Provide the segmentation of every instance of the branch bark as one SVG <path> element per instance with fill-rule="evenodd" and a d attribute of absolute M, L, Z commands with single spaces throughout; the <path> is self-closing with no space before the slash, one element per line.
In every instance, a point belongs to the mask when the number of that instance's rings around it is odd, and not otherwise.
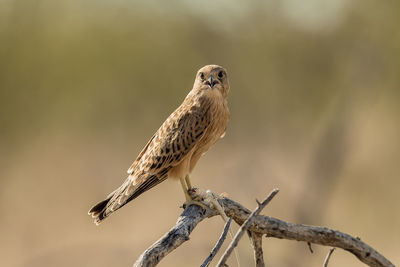
<path fill-rule="evenodd" d="M 178 219 L 176 225 L 173 227 L 162 237 L 144 252 L 140 256 L 136 262 L 135 261 L 134 267 L 147 267 L 156 266 L 165 256 L 178 247 L 184 242 L 189 240 L 189 235 L 193 230 L 203 219 L 217 215 L 216 211 L 209 209 L 207 209 L 205 213 L 200 206 L 195 205 L 191 205 L 186 208 Z"/>
<path fill-rule="evenodd" d="M 252 225 L 248 229 L 254 232 L 267 235 L 269 237 L 308 242 L 321 245 L 341 248 L 351 253 L 364 263 L 370 266 L 395 266 L 390 261 L 374 249 L 359 239 L 342 232 L 323 227 L 298 224 L 288 222 L 268 216 L 259 215 L 254 218 Z M 234 221 L 240 225 L 245 221 L 251 212 L 240 204 L 228 198 L 222 198 L 219 203 L 224 207 L 224 209 L 228 217 L 232 217 Z"/>
<path fill-rule="evenodd" d="M 248 230 L 260 236 L 265 235 L 269 237 L 307 242 L 326 246 L 341 248 L 353 254 L 361 261 L 369 266 L 395 267 L 392 263 L 381 254 L 370 246 L 359 239 L 345 233 L 324 227 L 305 225 L 292 223 L 268 216 L 258 215 L 253 217 Z M 175 226 L 142 254 L 138 259 L 134 265 L 135 267 L 150 266 L 156 266 L 160 260 L 183 243 L 189 239 L 189 235 L 193 230 L 203 219 L 218 215 L 220 214 L 215 210 L 208 208 L 205 211 L 200 207 L 196 205 L 191 205 L 186 208 L 178 219 Z M 232 218 L 237 224 L 242 225 L 252 212 L 240 204 L 228 198 L 222 198 L 217 200 L 223 208 L 227 216 Z"/>
<path fill-rule="evenodd" d="M 227 222 L 225 224 L 224 229 L 218 241 L 210 253 L 210 254 L 200 267 L 207 267 L 213 259 L 221 247 L 226 238 L 227 233 L 228 235 L 230 225 L 232 220 L 232 218 L 229 218 Z"/>
<path fill-rule="evenodd" d="M 250 225 L 252 224 L 253 220 L 253 218 L 259 214 L 262 210 L 273 198 L 279 191 L 278 189 L 274 189 L 265 200 L 261 203 L 260 204 L 257 200 L 258 207 L 250 214 L 246 220 L 241 226 L 239 230 L 221 258 L 217 265 L 217 267 L 222 267 L 226 265 L 226 262 L 228 258 L 233 250 L 237 245 L 240 239 L 247 230 Z"/>
<path fill-rule="evenodd" d="M 262 245 L 262 234 L 257 233 L 249 231 L 248 230 L 248 234 L 250 238 L 254 251 L 255 265 L 257 267 L 263 267 L 265 266 L 263 254 Z"/>

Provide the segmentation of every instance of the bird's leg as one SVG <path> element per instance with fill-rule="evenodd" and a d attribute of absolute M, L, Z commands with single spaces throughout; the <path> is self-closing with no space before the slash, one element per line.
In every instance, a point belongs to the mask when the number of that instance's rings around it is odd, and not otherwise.
<path fill-rule="evenodd" d="M 185 195 L 186 201 L 187 202 L 191 201 L 192 199 L 189 194 L 188 192 L 188 188 L 186 183 L 186 179 L 183 177 L 180 178 L 181 185 Z"/>
<path fill-rule="evenodd" d="M 192 187 L 190 179 L 190 176 L 188 175 L 185 176 L 185 180 L 187 187 L 187 188 L 189 191 Z"/>
<path fill-rule="evenodd" d="M 180 178 L 181 184 L 186 198 L 186 202 L 184 203 L 184 207 L 187 207 L 192 204 L 200 206 L 203 210 L 206 210 L 206 205 L 204 205 L 201 201 L 193 199 L 192 198 L 189 194 L 189 190 L 193 189 L 192 188 L 189 175 L 185 175 L 187 176 Z"/>

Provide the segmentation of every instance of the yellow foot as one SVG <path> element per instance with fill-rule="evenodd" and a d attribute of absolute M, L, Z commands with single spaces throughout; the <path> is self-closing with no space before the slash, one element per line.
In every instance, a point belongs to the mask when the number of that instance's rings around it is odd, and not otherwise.
<path fill-rule="evenodd" d="M 221 197 L 216 195 L 216 194 L 209 190 L 205 191 L 201 189 L 197 188 L 190 188 L 187 193 L 190 197 L 190 199 L 185 202 L 184 207 L 188 207 L 190 204 L 194 204 L 199 206 L 203 208 L 203 210 L 206 210 L 206 207 L 213 209 L 216 209 L 221 216 L 225 223 L 228 219 L 222 207 L 218 202 L 218 199 Z"/>

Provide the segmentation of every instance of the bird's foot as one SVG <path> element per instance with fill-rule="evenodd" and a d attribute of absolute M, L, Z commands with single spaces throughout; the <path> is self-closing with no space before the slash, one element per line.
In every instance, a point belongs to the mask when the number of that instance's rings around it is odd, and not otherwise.
<path fill-rule="evenodd" d="M 219 196 L 211 191 L 212 190 L 206 190 L 206 191 L 199 188 L 192 188 L 188 190 L 188 193 L 191 199 L 186 201 L 184 204 L 184 207 L 188 207 L 190 204 L 194 204 L 199 206 L 203 208 L 204 211 L 208 208 L 216 210 L 221 216 L 225 222 L 229 219 L 228 218 L 225 213 L 222 207 L 218 202 L 218 198 L 219 199 L 224 196 Z"/>
<path fill-rule="evenodd" d="M 200 206 L 203 210 L 204 212 L 208 208 L 206 204 L 202 202 L 203 200 L 202 196 L 199 193 L 200 189 L 196 188 L 190 188 L 185 192 L 186 200 L 183 206 L 184 209 L 190 206 L 191 205 L 195 205 Z"/>

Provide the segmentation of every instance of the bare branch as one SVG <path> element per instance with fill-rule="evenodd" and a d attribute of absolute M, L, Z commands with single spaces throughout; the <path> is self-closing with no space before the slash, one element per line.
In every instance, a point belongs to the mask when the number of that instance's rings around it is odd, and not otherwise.
<path fill-rule="evenodd" d="M 324 227 L 313 226 L 298 224 L 287 222 L 268 216 L 256 215 L 248 230 L 262 234 L 265 234 L 269 237 L 273 237 L 283 239 L 308 242 L 321 245 L 341 248 L 353 254 L 361 261 L 370 266 L 394 266 L 392 263 L 377 251 L 360 240 L 347 234 Z M 240 225 L 243 224 L 250 214 L 249 210 L 233 200 L 226 198 L 224 198 L 218 201 L 223 207 L 228 217 L 232 217 L 234 221 Z"/>
<path fill-rule="evenodd" d="M 227 233 L 229 232 L 229 228 L 232 221 L 232 218 L 229 218 L 227 222 L 226 222 L 222 233 L 218 241 L 212 250 L 210 254 L 200 267 L 207 267 L 213 259 L 221 247 L 224 242 L 226 238 Z"/>
<path fill-rule="evenodd" d="M 253 249 L 254 249 L 255 266 L 258 267 L 263 267 L 265 266 L 264 262 L 262 246 L 262 234 L 257 233 L 249 231 L 248 232 L 249 236 L 251 240 Z"/>
<path fill-rule="evenodd" d="M 184 242 L 189 240 L 189 235 L 197 225 L 200 222 L 205 218 L 217 215 L 219 214 L 211 209 L 207 209 L 204 213 L 200 206 L 195 205 L 191 205 L 186 208 L 178 219 L 176 225 L 172 228 L 162 237 L 144 252 L 140 256 L 134 265 L 134 267 L 147 267 L 156 266 L 159 262 L 163 258 L 172 251 L 178 247 Z"/>
<path fill-rule="evenodd" d="M 323 266 L 323 267 L 327 267 L 329 262 L 329 260 L 331 256 L 335 249 L 336 248 L 331 248 L 325 259 Z"/>
<path fill-rule="evenodd" d="M 217 265 L 217 267 L 225 266 L 226 262 L 234 248 L 236 247 L 240 239 L 247 230 L 253 221 L 253 218 L 259 214 L 262 210 L 273 198 L 279 191 L 278 189 L 274 189 L 265 200 L 261 203 L 260 204 L 257 200 L 258 206 L 250 215 L 242 225 L 236 234 L 234 238 L 228 247 L 219 261 Z"/>
<path fill-rule="evenodd" d="M 361 261 L 370 266 L 374 266 L 395 267 L 392 263 L 377 251 L 359 239 L 342 232 L 323 227 L 296 224 L 284 221 L 269 216 L 255 215 L 251 221 L 248 230 L 256 234 L 263 235 L 276 238 L 306 242 L 327 246 L 341 248 L 355 255 Z M 219 215 L 218 211 L 208 208 L 204 211 L 201 207 L 195 205 L 191 205 L 186 208 L 178 219 L 175 226 L 142 254 L 136 262 L 134 266 L 138 267 L 147 266 L 154 266 L 168 254 L 189 239 L 189 235 L 193 230 L 203 219 Z M 240 204 L 228 198 L 222 198 L 217 200 L 223 208 L 227 216 L 232 218 L 235 222 L 241 225 L 249 218 L 251 212 Z"/>

